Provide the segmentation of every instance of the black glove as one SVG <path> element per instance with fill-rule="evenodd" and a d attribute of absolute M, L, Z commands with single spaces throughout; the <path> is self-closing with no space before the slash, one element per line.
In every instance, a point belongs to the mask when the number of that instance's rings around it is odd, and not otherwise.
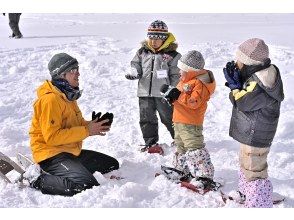
<path fill-rule="evenodd" d="M 99 111 L 96 115 L 95 112 L 94 110 L 92 113 L 92 121 L 96 119 L 97 117 L 99 121 L 99 119 L 102 113 L 100 112 Z"/>
<path fill-rule="evenodd" d="M 3 16 L 5 16 L 5 13 L 3 13 Z"/>
<path fill-rule="evenodd" d="M 110 120 L 102 125 L 109 126 L 112 124 L 114 115 L 113 114 L 113 113 L 106 112 L 105 114 L 101 116 L 102 117 L 98 119 L 98 122 L 102 121 L 106 119 Z"/>
<path fill-rule="evenodd" d="M 161 86 L 160 91 L 163 95 L 166 100 L 171 104 L 178 99 L 181 93 L 177 88 L 166 84 L 165 84 Z"/>

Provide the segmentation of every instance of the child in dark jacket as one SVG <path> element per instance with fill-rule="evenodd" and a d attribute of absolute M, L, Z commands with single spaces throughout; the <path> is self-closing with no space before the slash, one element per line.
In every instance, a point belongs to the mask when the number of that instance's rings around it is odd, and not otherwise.
<path fill-rule="evenodd" d="M 137 95 L 139 98 L 140 120 L 140 125 L 143 136 L 145 142 L 145 146 L 142 151 L 148 150 L 150 148 L 156 146 L 159 139 L 158 130 L 158 119 L 155 112 L 158 112 L 162 123 L 166 126 L 172 138 L 174 138 L 174 131 L 172 123 L 172 113 L 173 111 L 172 106 L 167 103 L 162 101 L 162 96 L 160 93 L 160 88 L 163 84 L 176 85 L 179 80 L 179 70 L 177 67 L 177 62 L 181 56 L 176 50 L 178 46 L 175 42 L 175 38 L 173 34 L 169 32 L 166 24 L 163 21 L 157 20 L 150 24 L 147 35 L 148 39 L 143 42 L 141 47 L 137 52 L 131 63 L 132 70 L 131 73 L 126 75 L 126 78 L 130 80 L 134 80 L 138 79 L 138 86 Z"/>
<path fill-rule="evenodd" d="M 284 98 L 283 86 L 279 70 L 275 65 L 271 64 L 268 47 L 263 40 L 255 38 L 244 41 L 238 48 L 236 55 L 236 64 L 232 61 L 227 64 L 223 71 L 227 81 L 226 85 L 231 89 L 230 95 L 230 99 L 233 105 L 229 135 L 240 143 L 240 150 L 239 159 L 240 163 L 239 186 L 239 192 L 246 196 L 245 207 L 273 207 L 272 196 L 273 187 L 268 177 L 267 166 L 267 157 L 277 128 L 280 112 L 280 105 Z"/>

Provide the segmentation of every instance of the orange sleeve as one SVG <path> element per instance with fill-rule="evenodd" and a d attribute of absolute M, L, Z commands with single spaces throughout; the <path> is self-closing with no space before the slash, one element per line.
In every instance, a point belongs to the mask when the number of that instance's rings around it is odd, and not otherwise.
<path fill-rule="evenodd" d="M 195 83 L 189 85 L 191 89 L 190 91 L 185 91 L 184 92 L 183 87 L 188 85 L 186 84 L 182 85 L 181 92 L 182 90 L 182 92 L 177 101 L 180 104 L 186 107 L 191 109 L 195 109 L 199 108 L 199 107 L 205 99 L 204 95 L 204 91 L 206 88 L 202 83 L 200 80 L 195 80 Z"/>

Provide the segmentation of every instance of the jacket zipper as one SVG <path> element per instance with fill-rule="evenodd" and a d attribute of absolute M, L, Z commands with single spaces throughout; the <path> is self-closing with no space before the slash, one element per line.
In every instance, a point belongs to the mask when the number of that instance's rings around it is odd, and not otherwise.
<path fill-rule="evenodd" d="M 153 71 L 155 59 L 155 55 L 152 56 L 151 71 L 151 76 L 150 83 L 149 92 L 149 96 L 153 96 L 151 94 L 152 85 L 153 75 Z"/>

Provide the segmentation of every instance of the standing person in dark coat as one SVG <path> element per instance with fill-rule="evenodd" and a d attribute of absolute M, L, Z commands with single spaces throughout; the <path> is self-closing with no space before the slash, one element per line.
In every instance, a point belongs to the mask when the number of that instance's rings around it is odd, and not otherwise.
<path fill-rule="evenodd" d="M 19 22 L 21 14 L 22 13 L 8 13 L 9 21 L 9 25 L 12 31 L 12 35 L 8 37 L 18 39 L 23 37 L 22 33 L 20 31 L 19 26 Z M 5 13 L 2 14 L 5 15 Z"/>
<path fill-rule="evenodd" d="M 163 21 L 157 20 L 150 24 L 147 35 L 147 40 L 143 41 L 141 47 L 131 61 L 132 73 L 126 75 L 126 78 L 130 80 L 134 80 L 138 79 L 138 85 L 137 96 L 139 97 L 140 119 L 140 126 L 146 146 L 140 150 L 144 151 L 147 150 L 151 152 L 152 148 L 154 149 L 159 146 L 157 143 L 159 139 L 158 130 L 158 119 L 155 112 L 158 112 L 162 123 L 164 124 L 170 133 L 171 137 L 174 138 L 174 130 L 172 122 L 172 118 L 173 110 L 172 106 L 162 100 L 163 97 L 160 93 L 160 89 L 163 84 L 166 84 L 176 86 L 179 81 L 179 68 L 177 67 L 177 63 L 181 56 L 176 50 L 178 46 L 172 33 L 168 32 L 168 27 Z"/>
<path fill-rule="evenodd" d="M 233 107 L 229 135 L 240 143 L 240 153 L 239 157 L 240 163 L 239 186 L 239 192 L 245 196 L 245 207 L 252 207 L 268 208 L 273 206 L 272 197 L 273 188 L 268 176 L 267 167 L 267 157 L 277 128 L 280 112 L 281 103 L 284 98 L 283 85 L 278 67 L 272 64 L 269 58 L 269 52 L 268 47 L 263 40 L 255 38 L 244 41 L 238 48 L 236 55 L 236 64 L 232 61 L 227 64 L 223 71 L 227 81 L 226 85 L 231 89 L 230 97 Z"/>

